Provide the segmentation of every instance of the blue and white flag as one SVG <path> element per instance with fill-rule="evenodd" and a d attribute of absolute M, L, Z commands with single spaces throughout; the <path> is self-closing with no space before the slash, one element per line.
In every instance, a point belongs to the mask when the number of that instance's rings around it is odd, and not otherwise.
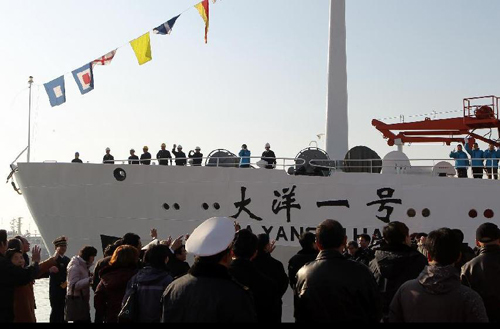
<path fill-rule="evenodd" d="M 91 63 L 88 63 L 80 68 L 73 71 L 72 72 L 74 78 L 79 88 L 82 95 L 87 93 L 94 89 L 94 83 L 92 67 Z"/>
<path fill-rule="evenodd" d="M 165 23 L 153 29 L 153 33 L 163 35 L 170 34 L 176 21 L 180 15 L 177 16 L 171 19 Z"/>
<path fill-rule="evenodd" d="M 65 85 L 64 76 L 62 76 L 49 82 L 44 84 L 45 89 L 48 95 L 51 106 L 54 107 L 62 104 L 66 102 L 65 87 Z"/>

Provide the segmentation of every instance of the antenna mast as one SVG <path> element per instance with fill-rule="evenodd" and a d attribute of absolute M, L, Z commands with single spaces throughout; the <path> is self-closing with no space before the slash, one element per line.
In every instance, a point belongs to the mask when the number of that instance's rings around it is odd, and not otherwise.
<path fill-rule="evenodd" d="M 29 78 L 28 84 L 29 82 L 29 111 L 28 130 L 28 140 L 27 157 L 27 161 L 29 164 L 30 160 L 30 153 L 31 147 L 30 149 L 30 144 L 31 138 L 30 140 L 31 124 L 31 103 L 32 105 L 31 96 L 32 90 L 33 78 L 31 75 Z"/>

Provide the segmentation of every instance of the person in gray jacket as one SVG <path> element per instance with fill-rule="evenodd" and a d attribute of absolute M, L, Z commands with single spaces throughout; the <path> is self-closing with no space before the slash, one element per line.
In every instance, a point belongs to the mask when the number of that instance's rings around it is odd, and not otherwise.
<path fill-rule="evenodd" d="M 460 283 L 459 273 L 454 264 L 460 260 L 460 242 L 456 235 L 448 228 L 442 228 L 431 232 L 427 238 L 426 245 L 428 252 L 429 264 L 421 273 L 417 279 L 408 281 L 402 285 L 396 293 L 390 305 L 389 322 L 488 322 L 486 311 L 482 298 L 476 292 Z"/>

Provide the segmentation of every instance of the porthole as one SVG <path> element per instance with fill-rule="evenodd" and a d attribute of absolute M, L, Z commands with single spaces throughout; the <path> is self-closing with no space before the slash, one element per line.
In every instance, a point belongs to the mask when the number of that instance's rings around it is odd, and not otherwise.
<path fill-rule="evenodd" d="M 179 204 L 176 203 L 173 205 L 175 210 L 179 210 L 180 208 Z"/>
<path fill-rule="evenodd" d="M 489 209 L 488 209 L 484 211 L 484 217 L 490 219 L 494 217 L 494 213 L 493 210 Z"/>
<path fill-rule="evenodd" d="M 426 208 L 422 210 L 422 216 L 426 218 L 430 216 L 430 210 L 427 208 Z"/>
<path fill-rule="evenodd" d="M 164 202 L 163 207 L 165 210 L 169 210 L 170 208 L 170 207 L 166 202 L 165 204 Z"/>
<path fill-rule="evenodd" d="M 119 181 L 124 181 L 126 178 L 126 171 L 121 168 L 116 168 L 113 173 L 116 180 Z"/>
<path fill-rule="evenodd" d="M 208 210 L 209 206 L 207 203 L 203 203 L 202 206 L 202 207 L 204 210 Z"/>
<path fill-rule="evenodd" d="M 478 215 L 477 211 L 474 209 L 473 209 L 469 211 L 469 217 L 474 218 L 476 218 Z"/>
<path fill-rule="evenodd" d="M 214 203 L 213 206 L 217 211 L 218 209 L 219 211 L 220 207 L 219 203 Z"/>
<path fill-rule="evenodd" d="M 416 213 L 415 209 L 411 208 L 409 210 L 408 208 L 407 215 L 408 217 L 412 218 L 416 216 Z"/>

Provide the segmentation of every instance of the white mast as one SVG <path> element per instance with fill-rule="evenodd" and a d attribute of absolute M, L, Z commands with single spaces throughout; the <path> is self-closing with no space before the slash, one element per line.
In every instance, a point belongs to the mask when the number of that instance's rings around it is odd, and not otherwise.
<path fill-rule="evenodd" d="M 330 159 L 343 160 L 348 150 L 348 103 L 347 80 L 346 32 L 345 9 L 345 0 L 331 0 L 330 7 L 330 22 L 329 43 L 328 66 L 328 76 L 326 138 L 326 150 L 329 155 Z"/>

